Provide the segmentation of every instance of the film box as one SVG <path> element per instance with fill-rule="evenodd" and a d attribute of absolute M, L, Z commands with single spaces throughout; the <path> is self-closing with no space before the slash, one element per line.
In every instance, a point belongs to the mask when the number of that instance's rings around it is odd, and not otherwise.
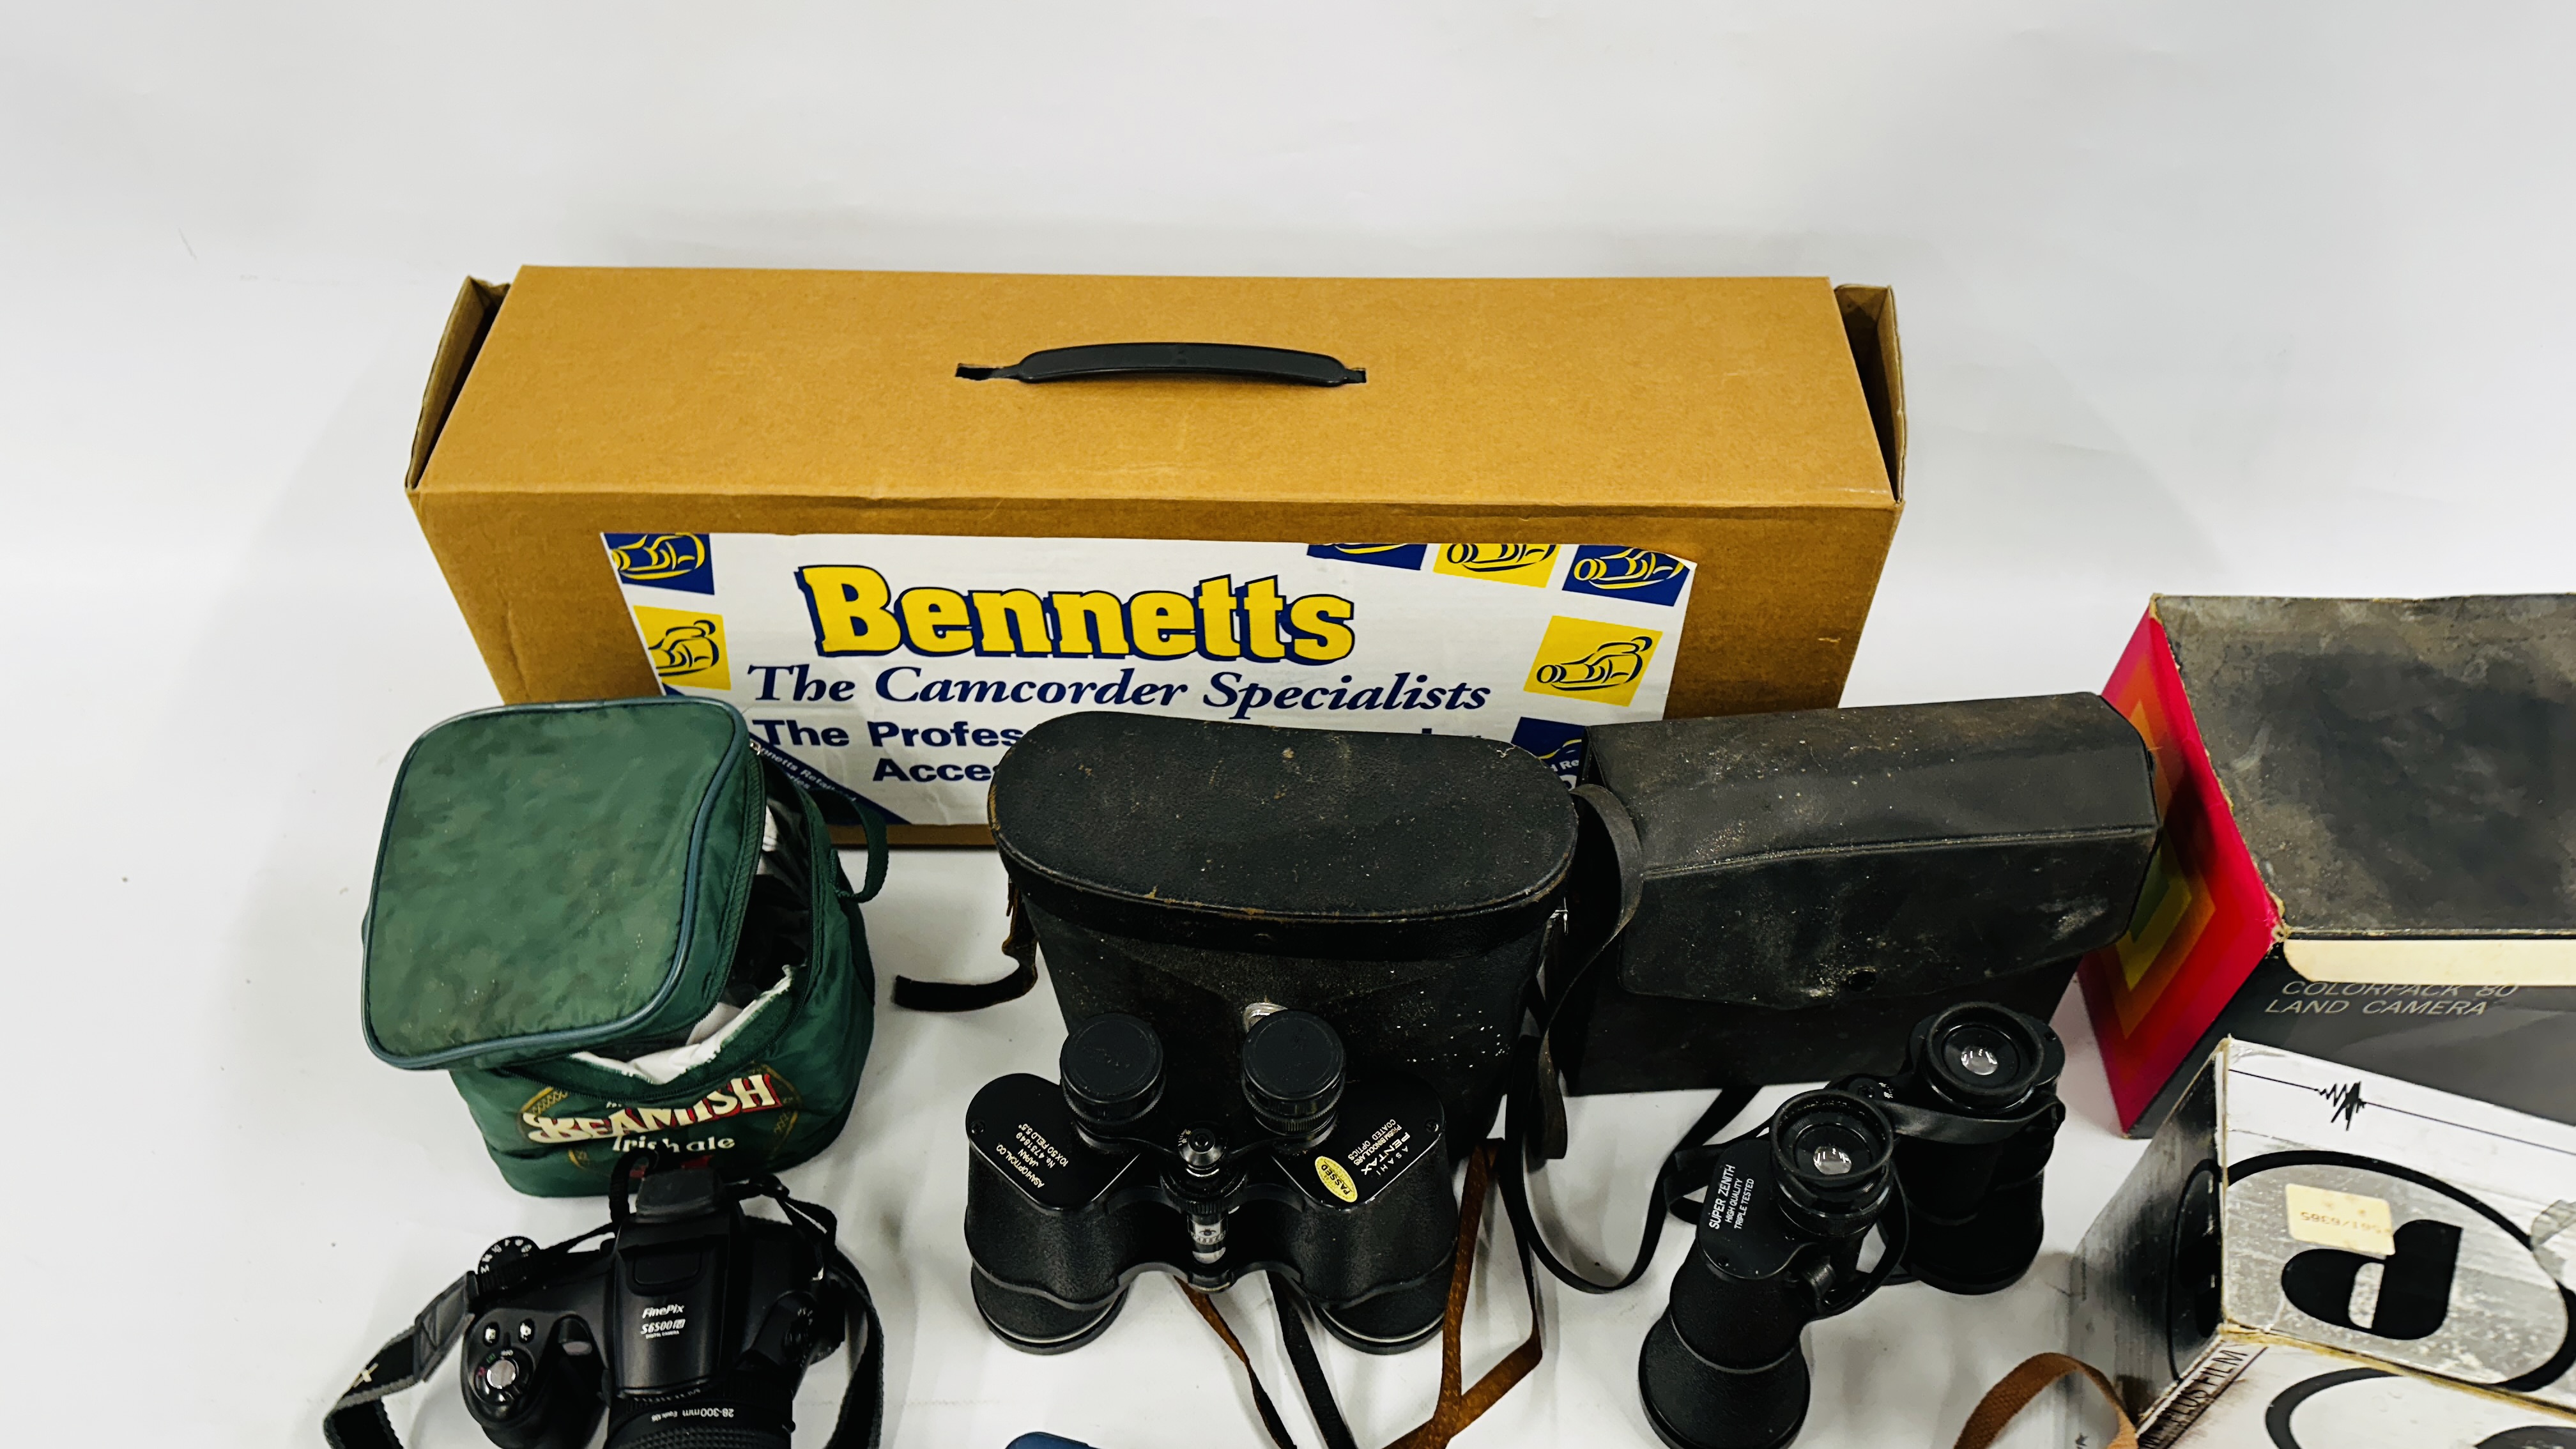
<path fill-rule="evenodd" d="M 1328 280 L 526 268 L 512 285 L 466 284 L 435 360 L 406 486 L 417 517 L 504 699 L 515 702 L 679 692 L 726 698 L 744 709 L 765 752 L 820 793 L 838 825 L 864 800 L 898 821 L 898 840 L 978 842 L 991 764 L 1025 728 L 1057 712 L 1104 707 L 1274 724 L 1475 734 L 1521 743 L 1571 778 L 1592 723 L 1836 704 L 1902 506 L 1903 381 L 1890 293 L 1811 279 Z M 1158 367 L 1235 366 L 1244 348 L 1294 350 L 1304 381 L 1162 372 L 1014 381 L 1033 352 L 1142 343 Z"/>
<path fill-rule="evenodd" d="M 2135 1135 L 2153 1131 L 2222 1035 L 2275 1045 L 2568 1122 L 2576 1122 L 2576 1083 L 2563 1066 L 2576 1044 L 2576 595 L 2395 600 L 2157 596 L 2104 692 L 2150 743 L 2164 829 L 2126 937 L 2085 960 L 2079 972 L 2121 1123 Z"/>
<path fill-rule="evenodd" d="M 2576 1225 L 2576 1128 L 2286 1051 L 2225 1040 L 2082 1241 L 2072 1273 L 2071 1352 L 2108 1372 L 2148 1444 L 2264 1444 L 2219 1428 L 2244 1421 L 2295 1429 L 2272 1444 L 2576 1445 L 2576 1336 L 2571 1336 L 2566 1229 Z M 2327 1426 L 2423 1417 L 2428 1403 L 2452 1425 L 2486 1422 L 2496 1434 L 2416 1440 L 2342 1437 Z"/>
<path fill-rule="evenodd" d="M 2139 1433 L 2140 1449 L 2576 1449 L 2576 1417 L 2296 1344 L 2246 1341 L 2219 1351 L 2188 1393 L 2174 1397 Z"/>

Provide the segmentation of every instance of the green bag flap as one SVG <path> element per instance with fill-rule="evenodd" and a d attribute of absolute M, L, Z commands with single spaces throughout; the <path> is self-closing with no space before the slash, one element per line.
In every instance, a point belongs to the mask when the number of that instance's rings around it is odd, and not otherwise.
<path fill-rule="evenodd" d="M 764 814 L 760 769 L 742 715 L 722 701 L 676 697 L 503 708 L 459 716 L 417 740 L 399 770 L 382 837 L 365 932 L 363 1014 L 368 1044 L 399 1068 L 496 1067 L 686 1031 L 715 1004 L 726 980 L 760 847 Z"/>

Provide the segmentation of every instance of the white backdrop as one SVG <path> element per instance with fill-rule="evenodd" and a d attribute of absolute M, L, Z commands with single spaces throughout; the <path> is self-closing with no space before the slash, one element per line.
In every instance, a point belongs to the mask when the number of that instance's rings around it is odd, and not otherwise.
<path fill-rule="evenodd" d="M 1815 273 L 1898 288 L 1913 421 L 1910 501 L 1848 695 L 1875 702 L 2099 687 L 2151 589 L 2423 594 L 2569 587 L 2571 124 L 2565 7 L 1586 4 L 984 5 L 46 5 L 0 4 L 0 589 L 10 706 L 0 727 L 0 881 L 13 1016 L 0 1068 L 14 1111 L 0 1368 L 12 1442 L 313 1444 L 317 1412 L 377 1344 L 493 1237 L 587 1227 L 588 1209 L 518 1199 L 499 1186 L 447 1086 L 375 1063 L 356 1031 L 355 935 L 385 784 L 415 732 L 494 695 L 397 491 L 422 374 L 457 279 L 532 262 L 1351 274 Z M 1023 1359 L 982 1337 L 963 1298 L 957 1105 L 987 1075 L 1049 1063 L 1059 1031 L 1044 993 L 976 1020 L 887 1017 L 862 1113 L 798 1185 L 836 1208 L 889 1313 L 897 1444 L 990 1448 L 1040 1426 L 1120 1449 L 1258 1441 L 1230 1362 L 1156 1282 L 1101 1344 L 1065 1359 Z M 1985 1381 L 2055 1336 L 2063 1258 L 2006 1297 L 1965 1303 L 1908 1288 L 1820 1330 L 1814 1446 L 1946 1444 Z M 1646 1444 L 1632 1355 L 1678 1252 L 1648 1284 L 1606 1303 L 1553 1294 L 1548 1363 L 1464 1442 Z M 999 932 L 990 856 L 912 854 L 872 918 L 885 970 L 986 975 Z M 1697 1101 L 1579 1103 L 1576 1160 L 1550 1174 L 1576 1232 L 1625 1245 L 1653 1158 Z M 2053 1249 L 2071 1246 L 2136 1149 L 2115 1139 L 2076 1012 L 2075 1107 L 2051 1192 Z M 1363 1439 L 1382 1443 L 1429 1406 L 1432 1354 L 1331 1362 Z M 445 1376 L 398 1411 L 423 1446 L 480 1444 Z M 1232 1306 L 1276 1385 L 1284 1373 L 1252 1287 Z M 1481 1355 L 1515 1337 L 1516 1308 L 1480 1317 Z"/>

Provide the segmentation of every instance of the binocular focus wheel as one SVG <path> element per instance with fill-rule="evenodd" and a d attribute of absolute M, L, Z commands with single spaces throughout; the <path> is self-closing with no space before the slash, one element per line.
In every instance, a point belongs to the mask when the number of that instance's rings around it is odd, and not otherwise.
<path fill-rule="evenodd" d="M 978 1268 L 970 1280 L 971 1294 L 980 1317 L 999 1340 L 1020 1351 L 1037 1355 L 1055 1355 L 1079 1349 L 1098 1338 L 1119 1317 L 1129 1293 L 1124 1283 L 1103 1307 L 1078 1309 L 1066 1307 L 1046 1298 L 994 1282 Z"/>

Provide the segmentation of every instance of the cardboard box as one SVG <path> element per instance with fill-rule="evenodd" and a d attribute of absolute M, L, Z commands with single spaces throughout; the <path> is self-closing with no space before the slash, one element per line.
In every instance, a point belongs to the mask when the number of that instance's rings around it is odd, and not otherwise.
<path fill-rule="evenodd" d="M 2164 835 L 2126 938 L 2086 960 L 2080 974 L 2123 1127 L 2152 1132 L 2220 1035 L 2264 1041 L 2567 1121 L 2576 1121 L 2576 1081 L 2561 1066 L 2576 1037 L 2576 754 L 2576 595 L 2370 600 L 2158 596 L 2104 691 L 2153 749 Z"/>
<path fill-rule="evenodd" d="M 2140 1430 L 2140 1449 L 2576 1449 L 2576 1418 L 2528 1402 L 2487 1394 L 2296 1344 L 2248 1340 L 2205 1356 L 2187 1389 L 2170 1397 Z"/>
<path fill-rule="evenodd" d="M 419 520 L 505 699 L 524 702 L 684 690 L 743 702 L 772 754 L 915 825 L 907 839 L 980 839 L 981 779 L 1011 737 L 1048 713 L 1095 705 L 1345 728 L 1433 729 L 1521 740 L 1570 774 L 1583 727 L 1604 721 L 1836 704 L 1901 507 L 1902 380 L 1891 296 L 1814 279 L 1306 280 L 529 268 L 508 288 L 468 282 L 434 366 L 407 486 Z M 1061 346 L 1181 340 L 1328 353 L 1366 378 L 1336 387 L 1176 375 L 1032 383 L 960 375 Z"/>
<path fill-rule="evenodd" d="M 2350 1363 L 2309 1369 L 2284 1347 L 2357 1359 L 2365 1369 L 2402 1370 L 2564 1411 L 2576 1407 L 2576 1352 L 2563 1230 L 2576 1223 L 2576 1128 L 2287 1052 L 2225 1041 L 2081 1243 L 2072 1279 L 2071 1352 L 2109 1373 L 2130 1412 L 2160 1429 L 2150 1442 L 2173 1443 L 2192 1420 L 2241 1392 L 2264 1399 Z M 2576 1444 L 2576 1436 L 2495 1442 Z M 2535 1408 L 2520 1422 L 2560 1424 Z M 2244 1378 L 2257 1359 L 2267 1364 L 2262 1377 Z M 2376 1442 L 2306 1437 L 2300 1443 Z"/>

